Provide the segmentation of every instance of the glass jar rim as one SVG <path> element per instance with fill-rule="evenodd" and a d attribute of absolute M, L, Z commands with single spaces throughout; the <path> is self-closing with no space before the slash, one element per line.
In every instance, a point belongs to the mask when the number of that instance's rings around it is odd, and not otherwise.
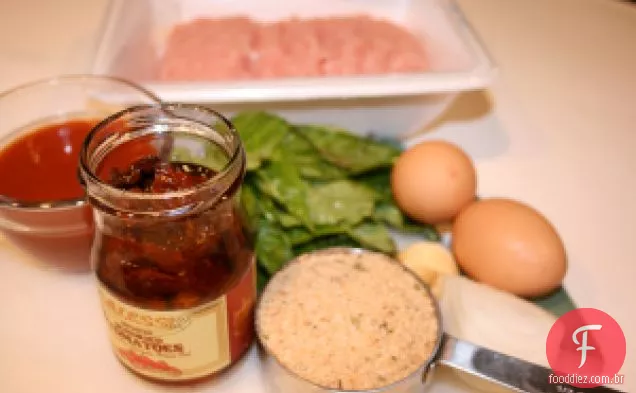
<path fill-rule="evenodd" d="M 132 106 L 116 113 L 104 119 L 93 128 L 85 139 L 80 152 L 79 172 L 80 180 L 86 189 L 90 184 L 98 186 L 101 192 L 111 195 L 116 195 L 121 198 L 126 198 L 162 201 L 170 199 L 185 197 L 200 190 L 209 188 L 229 175 L 234 167 L 238 163 L 245 165 L 245 153 L 238 133 L 234 126 L 225 116 L 214 110 L 200 105 L 185 103 L 164 102 L 155 105 L 149 104 Z M 239 141 L 234 146 L 233 151 L 229 152 L 227 161 L 220 170 L 207 180 L 193 187 L 180 190 L 160 193 L 151 193 L 125 190 L 112 186 L 99 178 L 89 163 L 89 146 L 94 136 L 111 123 L 128 115 L 154 109 L 169 114 L 175 110 L 184 109 L 208 115 L 223 123 L 227 128 L 232 137 Z M 180 116 L 178 116 L 186 120 L 197 121 Z"/>

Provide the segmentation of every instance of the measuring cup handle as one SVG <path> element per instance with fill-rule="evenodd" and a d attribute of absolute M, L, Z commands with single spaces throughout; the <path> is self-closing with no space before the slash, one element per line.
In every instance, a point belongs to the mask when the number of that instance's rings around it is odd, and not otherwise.
<path fill-rule="evenodd" d="M 492 382 L 517 392 L 528 393 L 545 393 L 620 392 L 617 390 L 602 386 L 593 388 L 580 388 L 562 383 L 551 383 L 550 376 L 554 372 L 547 368 L 510 356 L 478 346 L 445 334 L 442 341 L 441 351 L 438 359 L 439 363 L 457 370 Z"/>

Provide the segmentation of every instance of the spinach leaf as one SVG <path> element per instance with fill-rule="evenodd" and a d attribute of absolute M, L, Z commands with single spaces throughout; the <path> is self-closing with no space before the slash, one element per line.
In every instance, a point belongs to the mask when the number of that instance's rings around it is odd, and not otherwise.
<path fill-rule="evenodd" d="M 344 225 L 321 225 L 314 227 L 311 231 L 314 237 L 320 237 L 329 235 L 346 234 L 347 232 L 348 226 Z"/>
<path fill-rule="evenodd" d="M 293 246 L 311 241 L 315 236 L 310 231 L 303 227 L 290 228 L 292 229 L 287 231 L 287 235 L 290 241 Z"/>
<path fill-rule="evenodd" d="M 298 245 L 294 247 L 294 254 L 299 255 L 313 251 L 331 247 L 352 247 L 356 248 L 360 247 L 360 244 L 349 236 L 340 234 L 341 235 L 335 235 L 318 238 L 314 240 L 304 243 Z"/>
<path fill-rule="evenodd" d="M 433 225 L 425 224 L 421 224 L 417 223 L 406 217 L 406 220 L 403 226 L 399 228 L 395 228 L 403 232 L 420 234 L 422 236 L 427 240 L 436 242 L 441 241 L 441 237 L 439 231 Z"/>
<path fill-rule="evenodd" d="M 281 226 L 285 228 L 291 228 L 300 227 L 303 225 L 301 220 L 294 216 L 281 211 L 278 216 L 278 221 Z"/>
<path fill-rule="evenodd" d="M 300 226 L 302 226 L 302 222 L 296 217 L 288 213 L 278 206 L 274 200 L 266 195 L 260 193 L 259 198 L 259 205 L 261 213 L 265 219 L 273 223 L 276 223 L 285 228 Z"/>
<path fill-rule="evenodd" d="M 347 224 L 354 225 L 373 214 L 375 202 L 377 197 L 374 191 L 364 186 L 348 180 L 337 180 L 332 182 L 312 187 L 310 192 L 307 195 L 307 204 L 310 208 L 309 215 L 311 222 L 317 225 L 332 225 Z"/>
<path fill-rule="evenodd" d="M 307 138 L 318 151 L 325 160 L 339 167 L 347 170 L 352 174 L 360 174 L 377 168 L 391 166 L 401 152 L 400 149 L 388 144 L 357 136 L 345 130 L 336 127 L 312 125 L 304 125 L 297 127 L 303 136 Z"/>
<path fill-rule="evenodd" d="M 293 127 L 278 145 L 271 158 L 271 159 L 286 163 L 288 165 L 293 165 L 297 167 L 302 177 L 315 180 L 332 180 L 345 178 L 347 174 L 344 170 L 324 160 L 310 142 L 299 134 Z"/>
<path fill-rule="evenodd" d="M 378 194 L 383 201 L 393 201 L 390 178 L 391 168 L 387 167 L 374 170 L 361 175 L 357 176 L 352 179 L 363 184 L 372 189 Z"/>
<path fill-rule="evenodd" d="M 282 268 L 286 263 L 294 257 L 292 250 L 292 244 L 284 231 L 279 227 L 266 221 L 262 221 L 256 237 L 255 250 L 260 265 L 268 274 L 272 275 Z"/>
<path fill-rule="evenodd" d="M 436 241 L 440 241 L 440 236 L 435 227 L 427 224 L 421 224 L 414 221 L 408 217 L 397 207 L 392 194 L 390 182 L 390 168 L 382 168 L 354 177 L 354 179 L 372 189 L 381 197 L 380 202 L 377 203 L 373 215 L 375 220 L 383 222 L 400 231 L 414 233 L 421 233 L 427 240 Z"/>
<path fill-rule="evenodd" d="M 271 223 L 276 224 L 278 223 L 278 211 L 275 205 L 273 200 L 267 196 L 259 193 L 259 199 L 258 203 L 261 214 L 264 219 Z"/>
<path fill-rule="evenodd" d="M 336 235 L 346 235 L 348 232 L 348 227 L 344 226 L 320 226 L 315 228 L 311 231 L 304 227 L 297 227 L 291 228 L 287 231 L 288 237 L 293 245 L 297 245 L 324 237 Z"/>
<path fill-rule="evenodd" d="M 388 202 L 384 201 L 377 204 L 374 213 L 373 217 L 376 221 L 383 222 L 395 229 L 402 232 L 411 233 L 417 233 L 422 235 L 426 240 L 433 241 L 441 241 L 441 236 L 434 226 L 427 224 L 421 224 L 414 221 L 402 213 L 396 205 L 391 201 Z"/>
<path fill-rule="evenodd" d="M 270 276 L 260 265 L 258 266 L 257 267 L 257 289 L 260 293 L 264 288 L 269 280 Z"/>
<path fill-rule="evenodd" d="M 394 242 L 385 226 L 369 221 L 365 221 L 354 227 L 349 231 L 349 235 L 363 246 L 380 251 L 381 252 L 392 254 L 396 252 L 396 247 Z"/>
<path fill-rule="evenodd" d="M 313 226 L 310 216 L 310 211 L 307 204 L 307 197 L 309 193 L 309 185 L 302 180 L 298 171 L 294 166 L 274 161 L 258 170 L 256 183 L 259 191 L 271 197 L 280 204 L 285 207 L 287 211 L 297 218 L 306 226 L 311 229 Z"/>
<path fill-rule="evenodd" d="M 405 217 L 396 205 L 391 201 L 383 201 L 376 204 L 375 210 L 373 215 L 375 220 L 386 223 L 392 227 L 398 229 L 403 228 L 405 224 Z"/>
<path fill-rule="evenodd" d="M 222 170 L 225 167 L 229 160 L 227 153 L 218 145 L 211 143 L 203 143 L 202 141 L 195 139 L 184 140 L 184 145 L 180 146 L 176 146 L 172 149 L 170 160 L 173 162 L 187 162 L 201 165 L 217 172 Z"/>
<path fill-rule="evenodd" d="M 248 169 L 241 191 L 240 200 L 249 221 L 257 230 L 255 241 L 258 287 L 262 289 L 272 274 L 276 273 L 290 260 L 298 254 L 331 247 L 363 247 L 390 254 L 396 253 L 396 246 L 388 231 L 388 226 L 404 232 L 416 232 L 428 240 L 439 241 L 441 237 L 434 226 L 417 224 L 401 212 L 393 199 L 390 182 L 391 167 L 394 160 L 400 153 L 400 145 L 359 137 L 337 128 L 325 126 L 293 126 L 278 116 L 264 112 L 242 112 L 232 119 L 242 139 L 248 160 Z M 229 158 L 220 147 L 204 145 L 194 140 L 192 145 L 187 143 L 174 148 L 172 160 L 197 163 L 220 171 Z"/>
<path fill-rule="evenodd" d="M 249 223 L 252 228 L 256 228 L 260 217 L 262 212 L 260 207 L 254 186 L 248 183 L 244 183 L 241 188 L 240 202 L 246 214 Z"/>
<path fill-rule="evenodd" d="M 285 228 L 299 227 L 303 225 L 301 221 L 296 217 L 288 213 L 271 198 L 265 194 L 259 193 L 254 183 L 252 176 L 247 176 L 241 190 L 241 202 L 244 209 L 247 214 L 250 223 L 254 224 L 258 223 L 258 218 L 262 218 L 270 222 L 278 224 Z"/>
<path fill-rule="evenodd" d="M 263 161 L 270 159 L 276 148 L 281 141 L 289 131 L 290 127 L 288 123 L 283 119 L 275 115 L 266 112 L 256 111 L 246 111 L 239 114 L 232 118 L 232 122 L 239 134 L 245 150 L 247 158 L 247 170 L 252 171 L 257 169 L 262 165 Z"/>

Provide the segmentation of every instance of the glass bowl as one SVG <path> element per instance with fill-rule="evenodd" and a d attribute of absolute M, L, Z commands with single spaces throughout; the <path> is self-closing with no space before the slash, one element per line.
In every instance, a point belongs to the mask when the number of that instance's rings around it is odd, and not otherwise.
<path fill-rule="evenodd" d="M 0 157 L 9 152 L 9 147 L 40 127 L 77 120 L 87 120 L 91 125 L 129 106 L 139 104 L 152 104 L 161 102 L 154 94 L 128 81 L 107 76 L 89 75 L 65 75 L 53 78 L 31 82 L 0 93 Z M 74 272 L 84 272 L 90 270 L 89 258 L 93 234 L 93 222 L 92 213 L 82 193 L 76 197 L 47 200 L 27 199 L 7 193 L 7 189 L 0 189 L 0 232 L 31 261 L 44 267 Z M 58 163 L 46 161 L 47 156 L 67 154 L 69 160 L 79 160 L 79 148 L 70 145 L 69 138 L 64 132 L 58 132 L 51 138 L 29 138 L 28 152 L 30 157 L 20 155 L 20 159 L 36 160 L 38 168 L 50 168 Z M 29 179 L 16 161 L 8 160 L 2 164 L 10 167 L 4 171 L 5 184 L 10 181 L 18 192 L 21 187 L 41 187 L 34 179 Z M 65 178 L 76 176 L 77 170 L 73 165 L 73 174 L 65 173 Z M 51 187 L 49 183 L 40 185 L 44 190 Z"/>

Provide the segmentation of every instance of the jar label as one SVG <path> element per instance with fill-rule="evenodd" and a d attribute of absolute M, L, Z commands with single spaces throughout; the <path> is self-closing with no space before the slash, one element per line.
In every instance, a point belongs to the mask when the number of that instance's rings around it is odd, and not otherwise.
<path fill-rule="evenodd" d="M 230 346 L 228 330 L 227 302 L 225 295 L 212 302 L 196 308 L 173 311 L 155 311 L 142 309 L 131 306 L 114 297 L 100 282 L 99 291 L 103 309 L 108 325 L 111 341 L 117 357 L 127 366 L 140 374 L 155 379 L 172 381 L 187 380 L 206 376 L 223 368 L 230 364 Z"/>

